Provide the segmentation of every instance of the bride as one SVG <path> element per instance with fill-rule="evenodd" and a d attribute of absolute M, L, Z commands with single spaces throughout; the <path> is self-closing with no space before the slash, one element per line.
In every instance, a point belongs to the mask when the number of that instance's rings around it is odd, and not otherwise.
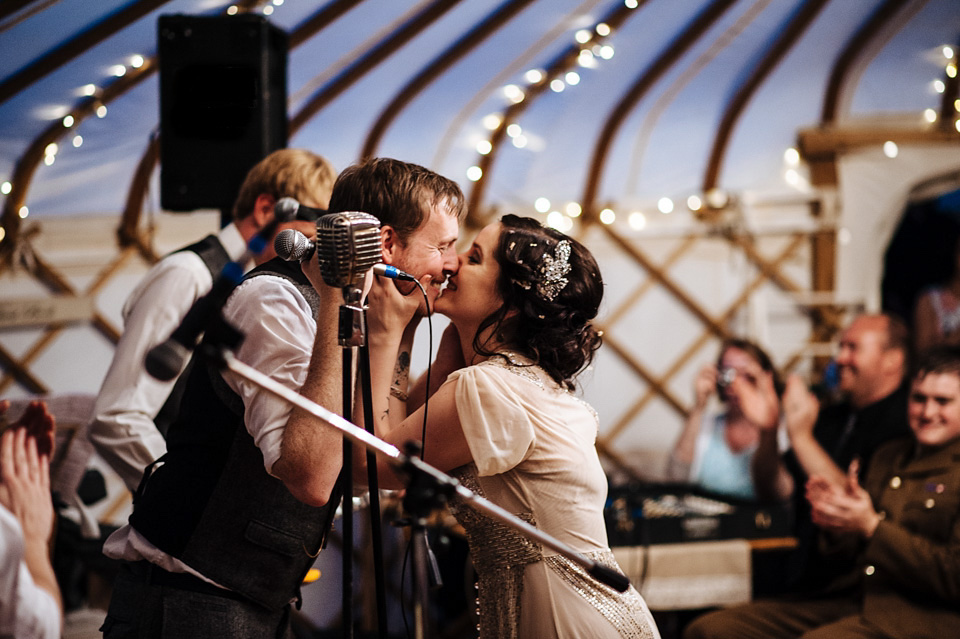
<path fill-rule="evenodd" d="M 603 515 L 607 483 L 594 445 L 599 430 L 596 411 L 574 394 L 576 376 L 589 365 L 601 339 L 592 325 L 602 299 L 603 283 L 593 256 L 580 243 L 529 218 L 508 215 L 480 231 L 434 307 L 452 320 L 440 343 L 433 374 L 442 384 L 431 393 L 426 428 L 422 405 L 407 396 L 404 375 L 395 375 L 395 365 L 413 341 L 405 328 L 418 307 L 417 295 L 403 296 L 390 280 L 375 281 L 369 297 L 369 342 L 376 435 L 401 448 L 406 440 L 423 440 L 424 461 L 459 478 L 467 487 L 597 562 L 619 570 L 608 545 Z M 478 575 L 480 638 L 615 637 L 659 638 L 659 632 L 641 595 L 632 587 L 621 594 L 593 580 L 578 565 L 465 505 L 454 504 L 454 514 L 467 532 L 471 556 Z M 382 487 L 402 487 L 385 465 L 380 473 Z M 355 477 L 364 474 L 362 455 L 357 455 Z"/>

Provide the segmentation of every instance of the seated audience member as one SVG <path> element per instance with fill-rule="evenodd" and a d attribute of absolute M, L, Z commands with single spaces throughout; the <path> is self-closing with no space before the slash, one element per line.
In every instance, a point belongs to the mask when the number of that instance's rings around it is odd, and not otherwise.
<path fill-rule="evenodd" d="M 897 438 L 879 446 L 860 486 L 857 460 L 851 464 L 842 486 L 824 476 L 812 475 L 805 488 L 814 521 L 821 530 L 820 542 L 827 556 L 854 558 L 852 566 L 812 596 L 784 601 L 766 600 L 701 617 L 685 630 L 687 639 L 715 638 L 762 639 L 938 639 L 957 636 L 960 625 L 960 400 L 960 349 L 943 345 L 927 352 L 919 361 L 910 391 L 907 412 L 911 435 Z"/>
<path fill-rule="evenodd" d="M 671 454 L 668 469 L 668 479 L 676 481 L 689 481 L 710 492 L 741 499 L 752 500 L 757 496 L 751 468 L 753 457 L 759 442 L 760 428 L 744 413 L 733 380 L 738 378 L 755 387 L 759 384 L 772 383 L 778 395 L 783 391 L 783 385 L 768 355 L 755 343 L 742 339 L 729 339 L 722 344 L 716 364 L 703 367 L 695 381 L 695 405 Z M 708 401 L 715 394 L 724 405 L 724 410 L 719 410 Z"/>
<path fill-rule="evenodd" d="M 30 404 L 21 418 L 7 429 L 0 440 L 0 637 L 58 639 L 61 635 L 62 619 L 60 593 L 49 556 L 49 544 L 53 529 L 54 513 L 50 489 L 49 464 L 53 443 L 53 419 L 42 402 L 37 401 Z M 0 402 L 0 417 L 6 410 L 10 402 Z"/>
<path fill-rule="evenodd" d="M 166 256 L 151 268 L 126 301 L 122 311 L 124 329 L 97 398 L 88 436 L 99 454 L 118 473 L 132 494 L 136 489 L 146 467 L 166 452 L 165 434 L 176 415 L 185 382 L 160 381 L 148 374 L 144 366 L 145 356 L 150 349 L 169 337 L 196 300 L 208 292 L 225 265 L 242 257 L 249 241 L 275 218 L 275 205 L 282 197 L 292 197 L 307 207 L 326 209 L 336 173 L 327 160 L 309 151 L 298 149 L 281 149 L 272 153 L 248 171 L 233 207 L 233 221 L 218 232 Z M 298 212 L 295 218 L 284 220 L 275 233 L 286 228 L 297 228 L 310 235 L 313 231 L 313 219 Z M 272 239 L 256 259 L 259 265 L 274 256 Z"/>
<path fill-rule="evenodd" d="M 917 299 L 914 310 L 914 341 L 916 352 L 922 352 L 936 344 L 960 344 L 960 242 L 958 242 L 955 252 L 953 270 L 949 280 L 939 285 L 931 286 L 923 290 Z"/>

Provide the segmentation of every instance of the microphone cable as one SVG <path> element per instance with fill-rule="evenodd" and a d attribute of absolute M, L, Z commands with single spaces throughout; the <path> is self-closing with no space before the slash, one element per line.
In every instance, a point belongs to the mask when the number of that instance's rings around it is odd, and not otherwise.
<path fill-rule="evenodd" d="M 426 443 L 426 433 L 428 417 L 429 400 L 430 396 L 433 350 L 433 329 L 432 320 L 433 310 L 430 305 L 429 299 L 424 288 L 418 281 L 417 283 L 423 295 L 427 311 L 426 315 L 428 323 L 428 355 L 427 368 L 425 378 L 425 389 L 423 419 L 422 425 L 420 457 L 422 461 L 425 455 Z"/>
<path fill-rule="evenodd" d="M 427 367 L 425 375 L 425 387 L 419 456 L 422 461 L 425 455 L 427 426 L 432 374 L 433 348 L 433 326 L 432 321 L 433 311 L 426 290 L 418 280 L 414 280 L 423 297 L 426 308 L 426 317 L 428 324 L 428 348 Z M 415 539 L 416 535 L 410 535 L 405 548 L 401 570 L 400 588 L 401 614 L 407 638 L 412 636 L 406 606 L 403 605 L 408 564 L 412 550 L 411 546 Z M 442 578 L 430 547 L 428 531 L 425 525 L 423 533 L 423 539 L 429 560 L 428 573 L 438 586 L 442 586 Z M 411 518 L 410 525 L 418 525 Z M 414 597 L 418 596 L 418 592 L 414 592 Z M 423 615 L 429 614 L 425 609 Z M 427 587 L 424 583 L 420 587 Z"/>

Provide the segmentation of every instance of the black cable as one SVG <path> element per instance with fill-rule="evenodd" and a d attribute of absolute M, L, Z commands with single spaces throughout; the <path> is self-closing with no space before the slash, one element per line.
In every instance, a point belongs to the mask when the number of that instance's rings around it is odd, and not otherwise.
<path fill-rule="evenodd" d="M 424 401 L 424 411 L 422 427 L 420 458 L 424 460 L 426 439 L 426 431 L 428 416 L 428 410 L 431 387 L 432 360 L 433 352 L 433 343 L 432 312 L 426 292 L 423 291 L 424 298 L 427 309 L 428 331 L 428 360 L 425 383 L 426 387 Z"/>
<path fill-rule="evenodd" d="M 433 312 L 430 306 L 429 298 L 421 282 L 414 280 L 423 296 L 427 311 L 428 329 L 428 359 L 425 383 L 424 412 L 421 436 L 420 458 L 423 459 L 425 447 L 432 366 L 433 348 L 433 335 L 432 316 Z M 407 637 L 411 637 L 411 630 L 407 617 L 404 602 L 404 587 L 406 579 L 408 560 L 411 553 L 411 546 L 415 535 L 411 535 L 406 545 L 401 570 L 401 590 L 400 595 L 402 620 Z M 422 614 L 426 615 L 428 611 L 424 610 Z"/>
<path fill-rule="evenodd" d="M 407 617 L 404 599 L 405 576 L 406 574 L 408 558 L 409 558 L 411 550 L 412 536 L 408 541 L 405 548 L 401 571 L 400 588 L 400 593 L 401 613 L 406 635 L 407 637 L 411 637 L 411 631 Z"/>

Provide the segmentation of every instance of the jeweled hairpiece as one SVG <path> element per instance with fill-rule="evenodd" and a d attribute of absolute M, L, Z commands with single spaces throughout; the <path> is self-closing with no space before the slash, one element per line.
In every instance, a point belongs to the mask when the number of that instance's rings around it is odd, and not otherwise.
<path fill-rule="evenodd" d="M 565 276 L 570 270 L 569 258 L 571 253 L 571 243 L 567 240 L 562 240 L 556 244 L 552 256 L 546 253 L 542 255 L 543 262 L 538 269 L 537 294 L 547 301 L 552 301 L 566 286 L 569 282 Z M 526 290 L 530 290 L 533 286 L 530 282 L 513 279 L 513 283 Z M 516 246 L 516 241 L 512 241 L 509 246 L 509 250 L 514 250 Z M 537 242 L 531 242 L 530 247 L 537 247 Z M 518 258 L 516 263 L 523 264 L 523 260 Z M 514 233 L 511 228 L 508 233 Z"/>
<path fill-rule="evenodd" d="M 540 279 L 537 285 L 537 291 L 540 296 L 548 301 L 552 301 L 568 284 L 568 280 L 565 276 L 570 270 L 569 258 L 571 253 L 571 243 L 567 240 L 562 240 L 556 245 L 553 256 L 545 253 L 543 257 L 543 264 L 539 267 Z"/>

